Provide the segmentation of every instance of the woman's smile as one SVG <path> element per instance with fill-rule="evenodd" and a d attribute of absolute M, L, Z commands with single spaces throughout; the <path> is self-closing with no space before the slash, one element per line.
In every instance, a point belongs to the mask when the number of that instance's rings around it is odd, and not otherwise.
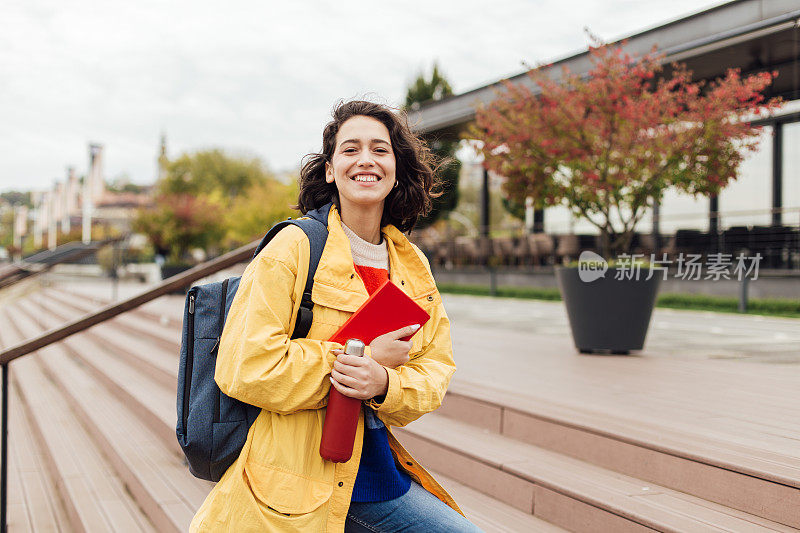
<path fill-rule="evenodd" d="M 381 177 L 376 174 L 372 172 L 361 172 L 350 178 L 355 181 L 364 186 L 371 186 L 381 180 Z"/>

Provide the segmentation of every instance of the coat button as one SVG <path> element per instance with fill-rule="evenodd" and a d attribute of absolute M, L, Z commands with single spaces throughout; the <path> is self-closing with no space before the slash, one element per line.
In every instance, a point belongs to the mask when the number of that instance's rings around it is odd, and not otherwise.
<path fill-rule="evenodd" d="M 404 280 L 401 280 L 401 285 L 404 285 Z"/>
<path fill-rule="evenodd" d="M 351 274 L 350 279 L 353 279 L 354 278 L 354 274 Z"/>
<path fill-rule="evenodd" d="M 431 295 L 430 294 L 427 298 L 428 301 L 433 301 L 434 299 L 435 298 Z"/>
<path fill-rule="evenodd" d="M 338 485 L 340 487 L 344 486 L 343 485 L 343 482 L 339 482 Z"/>

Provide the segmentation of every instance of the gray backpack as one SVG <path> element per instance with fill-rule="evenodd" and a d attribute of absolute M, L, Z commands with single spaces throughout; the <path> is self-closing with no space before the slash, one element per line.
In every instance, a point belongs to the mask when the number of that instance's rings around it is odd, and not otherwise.
<path fill-rule="evenodd" d="M 193 287 L 187 292 L 183 323 L 177 393 L 177 438 L 188 462 L 190 471 L 196 477 L 217 482 L 238 456 L 245 443 L 249 429 L 259 414 L 260 408 L 241 402 L 222 393 L 214 379 L 216 359 L 224 323 L 240 281 L 240 277 L 233 277 L 220 282 Z M 290 224 L 298 226 L 307 234 L 310 244 L 310 265 L 300 308 L 291 338 L 306 337 L 313 319 L 311 295 L 314 275 L 327 239 L 327 220 L 331 204 L 327 204 L 299 219 L 282 221 L 273 226 L 260 243 L 253 256 L 254 259 L 279 231 Z"/>

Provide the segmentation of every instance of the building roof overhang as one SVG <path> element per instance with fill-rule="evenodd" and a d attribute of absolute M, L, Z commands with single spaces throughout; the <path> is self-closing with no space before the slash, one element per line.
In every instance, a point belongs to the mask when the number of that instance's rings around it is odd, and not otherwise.
<path fill-rule="evenodd" d="M 779 73 L 770 90 L 770 95 L 780 95 L 789 100 L 799 98 L 800 87 L 800 0 L 736 0 L 638 33 L 627 38 L 626 51 L 634 55 L 645 55 L 656 45 L 665 55 L 664 63 L 683 62 L 693 73 L 693 78 L 711 80 L 723 75 L 730 68 L 740 68 L 743 74 L 775 70 Z M 474 120 L 476 106 L 493 100 L 502 80 L 456 95 L 422 105 L 418 110 L 409 112 L 409 122 L 417 132 L 440 137 L 458 138 L 470 121 Z M 547 67 L 552 78 L 558 80 L 561 76 L 561 67 L 566 67 L 572 72 L 585 75 L 591 67 L 589 52 L 585 51 L 556 61 Z M 508 78 L 512 82 L 534 87 L 526 71 Z"/>

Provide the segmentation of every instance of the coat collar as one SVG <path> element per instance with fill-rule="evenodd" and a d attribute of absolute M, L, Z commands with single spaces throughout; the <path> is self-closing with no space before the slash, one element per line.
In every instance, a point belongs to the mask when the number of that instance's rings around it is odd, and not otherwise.
<path fill-rule="evenodd" d="M 355 270 L 349 239 L 342 228 L 340 214 L 334 205 L 328 213 L 328 237 L 314 279 L 312 299 L 317 304 L 352 312 L 362 305 L 369 296 L 363 283 Z M 380 231 L 387 242 L 390 268 L 390 279 L 407 294 L 414 299 L 429 295 L 436 290 L 435 282 L 407 237 L 394 226 L 390 224 L 383 227 Z"/>

